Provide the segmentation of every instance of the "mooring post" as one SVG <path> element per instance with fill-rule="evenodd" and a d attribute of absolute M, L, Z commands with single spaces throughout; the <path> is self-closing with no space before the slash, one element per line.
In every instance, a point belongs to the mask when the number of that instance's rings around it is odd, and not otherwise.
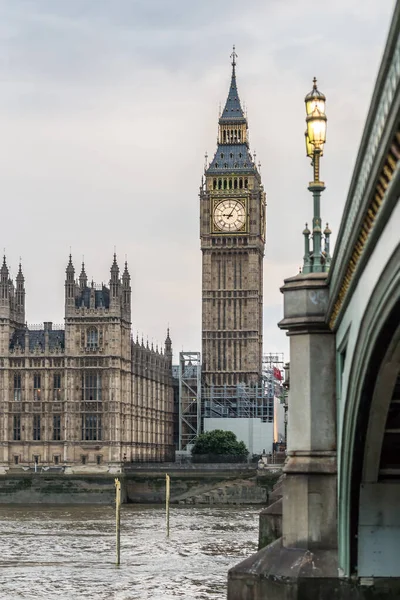
<path fill-rule="evenodd" d="M 121 496 L 121 486 L 120 482 L 118 478 L 115 479 L 116 497 L 116 566 L 120 566 L 120 518 Z"/>
<path fill-rule="evenodd" d="M 167 537 L 169 537 L 169 528 L 170 530 L 169 523 L 169 514 L 170 494 L 170 478 L 168 474 L 166 474 L 166 525 Z"/>

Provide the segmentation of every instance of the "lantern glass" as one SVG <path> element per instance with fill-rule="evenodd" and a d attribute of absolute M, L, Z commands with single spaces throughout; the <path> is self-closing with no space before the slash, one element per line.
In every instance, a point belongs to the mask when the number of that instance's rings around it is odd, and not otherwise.
<path fill-rule="evenodd" d="M 311 98 L 306 101 L 306 114 L 309 115 L 313 113 L 315 108 L 317 108 L 319 112 L 323 114 L 325 111 L 325 101 L 323 98 L 316 97 L 312 98 Z"/>
<path fill-rule="evenodd" d="M 326 140 L 326 127 L 327 123 L 326 116 L 319 113 L 316 108 L 313 113 L 307 119 L 307 133 L 309 140 L 310 144 L 321 149 Z"/>

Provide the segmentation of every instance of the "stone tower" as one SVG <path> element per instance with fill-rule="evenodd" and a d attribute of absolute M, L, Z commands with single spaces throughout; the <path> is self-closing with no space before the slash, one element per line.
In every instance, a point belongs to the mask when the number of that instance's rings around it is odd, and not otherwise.
<path fill-rule="evenodd" d="M 21 264 L 19 264 L 19 269 L 16 278 L 16 284 L 12 281 L 6 261 L 6 257 L 4 255 L 2 264 L 0 268 L 0 353 L 5 353 L 8 349 L 9 340 L 11 336 L 16 329 L 25 327 L 25 296 L 24 277 L 22 273 Z"/>
<path fill-rule="evenodd" d="M 236 79 L 236 54 L 234 49 L 232 55 L 232 76 L 227 100 L 219 119 L 217 149 L 212 161 L 205 170 L 205 177 L 200 190 L 200 231 L 202 255 L 202 361 L 203 384 L 208 385 L 236 385 L 240 383 L 254 385 L 259 382 L 262 368 L 262 312 L 263 290 L 263 260 L 265 244 L 266 203 L 264 190 L 254 157 L 249 152 L 248 123 L 240 102 Z"/>

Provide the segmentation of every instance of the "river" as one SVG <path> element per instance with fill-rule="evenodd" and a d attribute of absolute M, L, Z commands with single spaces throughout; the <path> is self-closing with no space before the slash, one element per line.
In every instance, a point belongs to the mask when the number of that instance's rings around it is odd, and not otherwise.
<path fill-rule="evenodd" d="M 113 506 L 6 506 L 0 507 L 0 600 L 148 600 L 221 600 L 226 598 L 227 570 L 257 550 L 259 507 L 172 507 L 170 513 L 170 538 L 166 537 L 164 508 L 160 506 L 138 505 L 123 505 L 121 513 L 121 567 L 115 567 L 115 523 Z"/>

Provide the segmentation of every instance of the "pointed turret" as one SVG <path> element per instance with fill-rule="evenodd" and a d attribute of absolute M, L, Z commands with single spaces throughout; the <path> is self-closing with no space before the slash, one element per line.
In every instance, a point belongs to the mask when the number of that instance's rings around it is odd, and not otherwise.
<path fill-rule="evenodd" d="M 237 55 L 233 46 L 233 51 L 231 55 L 232 61 L 232 70 L 230 86 L 226 102 L 218 122 L 218 143 L 217 150 L 213 159 L 208 167 L 205 171 L 205 175 L 227 175 L 227 173 L 244 174 L 258 174 L 255 162 L 249 151 L 248 134 L 248 126 L 247 119 L 242 108 L 237 87 L 236 72 L 236 61 Z M 244 181 L 242 181 L 243 187 L 247 187 Z M 216 179 L 215 186 L 215 190 L 218 184 Z M 221 185 L 224 185 L 221 180 Z"/>
<path fill-rule="evenodd" d="M 9 270 L 6 263 L 6 257 L 4 254 L 3 259 L 3 263 L 0 270 L 0 302 L 8 307 L 9 299 Z"/>
<path fill-rule="evenodd" d="M 85 289 L 87 286 L 88 279 L 85 270 L 85 266 L 83 261 L 81 271 L 79 278 L 79 285 L 81 290 Z"/>
<path fill-rule="evenodd" d="M 16 277 L 16 306 L 19 316 L 20 320 L 25 321 L 25 296 L 24 277 L 22 271 L 21 263 L 20 261 L 18 273 Z"/>
<path fill-rule="evenodd" d="M 69 261 L 66 269 L 65 292 L 65 299 L 67 304 L 72 306 L 74 304 L 75 296 L 75 270 L 72 261 L 72 256 L 70 253 L 69 257 Z"/>
<path fill-rule="evenodd" d="M 113 262 L 110 271 L 111 275 L 110 282 L 110 292 L 111 300 L 114 300 L 119 297 L 120 280 L 119 279 L 119 268 L 117 262 L 116 254 L 114 251 Z"/>
<path fill-rule="evenodd" d="M 3 284 L 7 283 L 8 284 L 9 275 L 9 271 L 6 262 L 6 257 L 4 254 L 3 258 L 3 262 L 2 266 L 0 270 L 0 282 Z"/>
<path fill-rule="evenodd" d="M 168 326 L 167 331 L 167 336 L 165 340 L 165 355 L 168 359 L 171 366 L 172 364 L 172 359 L 173 355 L 172 350 L 172 342 L 170 336 L 170 331 Z"/>
<path fill-rule="evenodd" d="M 129 319 L 130 321 L 131 299 L 131 294 L 130 275 L 128 269 L 128 265 L 126 260 L 125 262 L 125 266 L 122 277 L 123 300 L 123 305 L 125 309 L 129 314 Z"/>
<path fill-rule="evenodd" d="M 233 46 L 233 51 L 231 55 L 232 61 L 232 69 L 231 82 L 225 106 L 220 116 L 219 123 L 221 124 L 233 121 L 237 123 L 240 122 L 247 123 L 240 101 L 237 87 L 236 74 L 236 61 L 237 55 L 235 51 L 235 46 Z"/>

